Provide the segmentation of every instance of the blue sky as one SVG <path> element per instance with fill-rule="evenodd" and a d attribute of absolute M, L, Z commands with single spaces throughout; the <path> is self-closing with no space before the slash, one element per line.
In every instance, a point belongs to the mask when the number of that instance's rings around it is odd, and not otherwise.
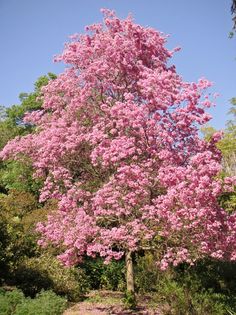
<path fill-rule="evenodd" d="M 40 76 L 48 72 L 59 73 L 64 69 L 63 65 L 52 63 L 53 56 L 60 53 L 70 34 L 83 32 L 86 25 L 96 22 L 101 21 L 100 7 L 114 9 L 119 17 L 124 18 L 131 12 L 137 24 L 152 27 L 170 35 L 167 47 L 172 48 L 180 45 L 183 49 L 176 54 L 172 61 L 176 66 L 178 71 L 186 81 L 194 81 L 203 76 L 214 82 L 213 92 L 219 92 L 221 96 L 217 100 L 217 105 L 211 112 L 213 119 L 211 124 L 218 129 L 224 128 L 225 123 L 228 118 L 227 113 L 230 106 L 229 99 L 236 95 L 236 37 L 230 40 L 228 35 L 232 27 L 230 11 L 231 0 L 225 0 L 110 0 L 4 0 L 0 0 L 0 36 L 1 40 L 0 53 L 0 104 L 7 106 L 18 103 L 18 95 L 22 92 L 31 92 L 35 81 Z"/>

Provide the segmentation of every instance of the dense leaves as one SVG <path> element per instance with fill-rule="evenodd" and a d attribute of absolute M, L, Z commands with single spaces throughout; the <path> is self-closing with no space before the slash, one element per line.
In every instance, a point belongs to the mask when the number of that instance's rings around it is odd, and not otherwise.
<path fill-rule="evenodd" d="M 20 290 L 15 290 L 10 292 L 4 292 L 4 291 L 0 293 L 0 314 L 5 315 L 61 315 L 66 308 L 67 302 L 64 298 L 58 296 L 54 293 L 50 291 L 45 292 L 41 292 L 41 293 L 37 295 L 36 299 L 25 298 L 23 294 Z"/>
<path fill-rule="evenodd" d="M 43 253 L 38 257 L 34 257 L 30 259 L 23 261 L 16 271 L 14 275 L 15 279 L 17 283 L 17 287 L 21 289 L 28 296 L 34 297 L 38 293 L 43 289 L 52 289 L 56 294 L 66 296 L 68 300 L 73 301 L 77 301 L 81 299 L 88 290 L 88 282 L 86 277 L 82 269 L 78 268 L 66 268 L 60 263 L 56 257 L 51 254 L 47 253 Z"/>
<path fill-rule="evenodd" d="M 220 150 L 222 154 L 222 165 L 223 167 L 220 176 L 225 177 L 230 176 L 236 176 L 236 107 L 235 109 L 236 101 L 233 97 L 231 101 L 232 106 L 229 112 L 231 115 L 231 119 L 227 121 L 226 129 L 224 130 L 222 139 L 217 143 L 217 146 Z M 232 190 L 234 191 L 224 193 L 220 196 L 218 200 L 220 205 L 226 210 L 231 213 L 235 211 L 236 207 L 236 189 Z M 216 131 L 212 126 L 207 125 L 202 128 L 203 135 L 207 141 L 211 141 L 213 135 Z"/>

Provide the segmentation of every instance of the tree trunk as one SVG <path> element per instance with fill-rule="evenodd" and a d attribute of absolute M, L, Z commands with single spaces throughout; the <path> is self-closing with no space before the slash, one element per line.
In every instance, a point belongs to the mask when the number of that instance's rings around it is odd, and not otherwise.
<path fill-rule="evenodd" d="M 132 253 L 131 251 L 127 251 L 126 254 L 126 274 L 127 288 L 127 292 L 133 294 L 134 294 L 134 279 L 133 264 Z"/>

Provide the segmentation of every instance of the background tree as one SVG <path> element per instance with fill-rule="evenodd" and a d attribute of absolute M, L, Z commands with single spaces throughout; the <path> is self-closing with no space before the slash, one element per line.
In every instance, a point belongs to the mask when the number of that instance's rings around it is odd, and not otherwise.
<path fill-rule="evenodd" d="M 229 38 L 232 38 L 234 35 L 236 28 L 236 1 L 234 0 L 232 0 L 231 9 L 232 20 L 233 22 L 232 30 L 229 34 Z"/>
<path fill-rule="evenodd" d="M 219 147 L 223 154 L 223 163 L 224 169 L 227 174 L 234 175 L 236 176 L 236 106 L 236 99 L 233 98 L 231 101 L 232 105 L 233 105 L 230 110 L 229 113 L 233 116 L 232 119 L 227 122 L 227 127 L 225 131 L 223 139 L 219 142 Z"/>
<path fill-rule="evenodd" d="M 228 176 L 236 176 L 236 120 L 235 101 L 234 97 L 231 101 L 232 106 L 229 112 L 233 117 L 227 122 L 226 129 L 224 130 L 222 139 L 217 143 L 217 147 L 219 148 L 222 153 L 222 164 L 223 170 L 222 168 L 221 176 L 225 177 Z M 236 190 L 222 194 L 219 198 L 219 202 L 221 206 L 229 212 L 234 212 L 236 208 Z M 208 125 L 201 129 L 206 140 L 210 141 L 216 130 L 212 127 Z"/>
<path fill-rule="evenodd" d="M 236 1 L 234 0 L 232 0 L 231 10 L 233 23 L 233 30 L 235 30 L 236 28 Z"/>
<path fill-rule="evenodd" d="M 236 102 L 234 98 L 231 101 L 232 106 L 229 112 L 232 116 L 233 117 L 229 120 L 227 122 L 225 130 L 223 132 L 223 136 L 221 140 L 217 143 L 217 147 L 219 148 L 222 153 L 223 157 L 222 163 L 225 176 L 229 175 L 231 176 L 235 176 L 236 174 L 236 110 L 235 105 L 236 107 Z M 206 140 L 209 141 L 217 130 L 212 127 L 213 126 L 207 125 L 201 128 L 201 130 Z"/>
<path fill-rule="evenodd" d="M 158 266 L 165 270 L 170 264 L 177 265 L 184 261 L 191 263 L 204 256 L 232 260 L 236 259 L 235 242 L 236 223 L 234 215 L 230 215 L 218 206 L 217 199 L 222 192 L 231 190 L 234 182 L 231 178 L 220 179 L 216 177 L 220 170 L 221 154 L 214 144 L 219 140 L 220 134 L 215 134 L 209 143 L 198 136 L 199 126 L 210 120 L 204 109 L 212 105 L 209 99 L 202 99 L 201 95 L 211 84 L 203 78 L 196 83 L 185 83 L 177 73 L 174 66 L 168 66 L 172 53 L 164 47 L 166 38 L 157 31 L 137 25 L 131 19 L 119 20 L 112 11 L 104 10 L 104 23 L 90 26 L 87 34 L 73 37 L 71 42 L 66 45 L 65 50 L 57 59 L 71 65 L 64 72 L 41 89 L 43 100 L 42 110 L 37 110 L 25 115 L 24 122 L 34 126 L 34 133 L 10 141 L 1 152 L 1 157 L 23 161 L 26 157 L 32 161 L 35 173 L 44 183 L 40 196 L 40 202 L 55 198 L 58 203 L 58 210 L 48 217 L 48 223 L 37 225 L 42 235 L 41 245 L 51 242 L 63 251 L 59 257 L 66 265 L 76 264 L 85 256 L 105 258 L 105 262 L 125 256 L 127 272 L 127 289 L 132 295 L 134 291 L 133 268 L 133 254 L 141 250 L 150 249 L 155 250 Z"/>
<path fill-rule="evenodd" d="M 21 93 L 19 97 L 20 101 L 20 105 L 14 105 L 8 108 L 1 107 L 0 130 L 0 148 L 3 148 L 9 140 L 16 137 L 16 136 L 25 135 L 33 132 L 34 128 L 33 124 L 25 124 L 22 119 L 26 112 L 32 112 L 40 109 L 42 105 L 42 100 L 39 99 L 40 95 L 40 91 L 43 86 L 48 84 L 49 80 L 52 80 L 56 78 L 55 74 L 49 73 L 38 78 L 34 85 L 34 91 L 30 93 Z M 0 188 L 2 192 L 6 192 L 8 190 L 13 189 L 32 192 L 37 194 L 37 193 L 41 184 L 32 178 L 32 166 L 29 160 L 26 159 L 22 162 L 12 161 L 4 162 L 0 161 Z"/>

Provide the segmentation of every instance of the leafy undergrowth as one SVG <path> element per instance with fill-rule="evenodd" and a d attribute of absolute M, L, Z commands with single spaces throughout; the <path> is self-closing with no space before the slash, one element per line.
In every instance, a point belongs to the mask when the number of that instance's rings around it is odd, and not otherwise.
<path fill-rule="evenodd" d="M 66 308 L 67 302 L 65 298 L 58 296 L 52 291 L 43 291 L 36 295 L 37 296 L 33 299 L 24 296 L 23 292 L 21 290 L 15 289 L 11 291 L 7 291 L 1 288 L 0 293 L 0 315 L 61 315 Z"/>
<path fill-rule="evenodd" d="M 92 291 L 83 302 L 75 304 L 65 311 L 64 315 L 112 315 L 110 314 L 119 315 L 162 315 L 157 309 L 157 305 L 151 303 L 148 296 L 137 296 L 138 303 L 137 307 L 134 311 L 126 309 L 124 302 L 124 294 L 120 292 L 108 291 Z"/>

